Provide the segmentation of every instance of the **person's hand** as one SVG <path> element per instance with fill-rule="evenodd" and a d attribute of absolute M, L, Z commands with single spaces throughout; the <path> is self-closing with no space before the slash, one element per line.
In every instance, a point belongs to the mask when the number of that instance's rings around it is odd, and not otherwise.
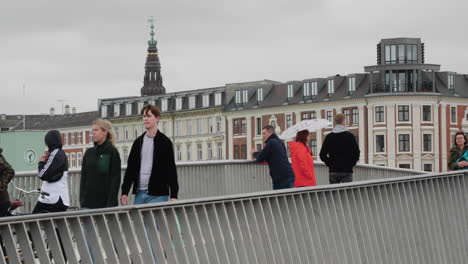
<path fill-rule="evenodd" d="M 254 153 L 258 151 L 254 148 L 252 148 L 251 151 L 251 155 L 252 157 Z"/>
<path fill-rule="evenodd" d="M 177 198 L 170 198 L 170 201 L 177 201 Z"/>
<path fill-rule="evenodd" d="M 458 167 L 467 167 L 468 166 L 468 162 L 466 161 L 462 161 L 458 163 L 457 162 Z"/>
<path fill-rule="evenodd" d="M 128 196 L 126 195 L 122 195 L 121 198 L 121 204 L 122 206 L 126 206 L 127 204 Z"/>
<path fill-rule="evenodd" d="M 41 156 L 39 161 L 41 162 L 45 162 L 47 158 L 47 155 L 42 155 L 44 156 Z"/>

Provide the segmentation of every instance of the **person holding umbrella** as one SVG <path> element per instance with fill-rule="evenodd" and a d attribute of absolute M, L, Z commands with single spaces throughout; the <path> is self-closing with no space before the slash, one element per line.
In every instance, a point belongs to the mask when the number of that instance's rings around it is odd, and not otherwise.
<path fill-rule="evenodd" d="M 293 171 L 295 176 L 294 187 L 299 187 L 316 186 L 316 180 L 314 166 L 314 162 L 312 157 L 313 153 L 308 146 L 308 142 L 309 130 L 301 130 L 296 135 L 295 141 L 288 142 L 289 147 L 291 155 L 291 162 Z"/>

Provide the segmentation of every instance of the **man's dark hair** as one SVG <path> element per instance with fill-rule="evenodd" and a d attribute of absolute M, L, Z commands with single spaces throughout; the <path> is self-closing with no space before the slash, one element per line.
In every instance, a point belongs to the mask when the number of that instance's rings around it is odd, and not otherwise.
<path fill-rule="evenodd" d="M 143 115 L 149 111 L 153 114 L 156 118 L 160 116 L 160 111 L 158 107 L 151 104 L 146 104 L 141 110 L 140 114 Z"/>
<path fill-rule="evenodd" d="M 275 132 L 275 128 L 271 125 L 267 125 L 262 128 L 263 129 L 270 131 L 268 132 L 274 133 Z"/>

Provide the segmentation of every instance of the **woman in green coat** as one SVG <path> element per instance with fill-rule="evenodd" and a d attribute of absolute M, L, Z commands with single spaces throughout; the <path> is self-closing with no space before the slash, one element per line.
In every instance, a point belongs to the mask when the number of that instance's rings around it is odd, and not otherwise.
<path fill-rule="evenodd" d="M 464 132 L 460 131 L 455 134 L 454 141 L 454 145 L 452 149 L 450 150 L 450 154 L 448 162 L 448 166 L 449 170 L 452 170 L 467 169 L 468 165 L 467 161 L 457 161 L 468 149 L 467 141 L 467 137 L 465 136 Z"/>

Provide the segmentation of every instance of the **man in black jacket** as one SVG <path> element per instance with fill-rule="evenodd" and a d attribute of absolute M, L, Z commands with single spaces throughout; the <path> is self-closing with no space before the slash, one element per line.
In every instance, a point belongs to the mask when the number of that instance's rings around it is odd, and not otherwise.
<path fill-rule="evenodd" d="M 178 187 L 177 173 L 174 158 L 173 145 L 170 139 L 158 130 L 158 124 L 160 117 L 160 110 L 155 106 L 148 103 L 141 111 L 146 132 L 135 140 L 133 144 L 128 158 L 127 169 L 123 180 L 121 201 L 122 205 L 126 205 L 130 189 L 133 184 L 133 194 L 135 194 L 135 204 L 142 204 L 155 202 L 159 202 L 177 199 L 179 185 Z"/>
<path fill-rule="evenodd" d="M 292 188 L 294 183 L 294 174 L 292 170 L 291 165 L 287 157 L 286 149 L 283 143 L 274 132 L 274 127 L 270 125 L 266 125 L 262 130 L 262 135 L 265 145 L 261 152 L 256 152 L 253 148 L 252 153 L 253 157 L 255 158 L 257 162 L 262 162 L 266 161 L 268 163 L 273 184 L 273 189 L 275 190 L 279 189 Z"/>
<path fill-rule="evenodd" d="M 346 182 L 352 182 L 353 176 L 353 168 L 359 159 L 360 151 L 354 135 L 350 133 L 345 125 L 345 116 L 342 114 L 337 114 L 334 119 L 335 125 L 331 133 L 326 136 L 320 152 L 320 158 L 329 168 L 329 180 L 331 184 Z"/>

